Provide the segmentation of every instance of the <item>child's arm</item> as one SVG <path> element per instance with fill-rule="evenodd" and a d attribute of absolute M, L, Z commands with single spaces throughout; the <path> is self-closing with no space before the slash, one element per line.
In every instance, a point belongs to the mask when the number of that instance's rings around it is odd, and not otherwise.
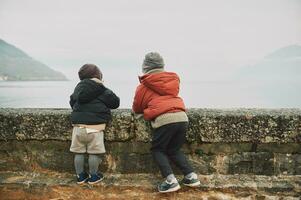
<path fill-rule="evenodd" d="M 119 107 L 120 103 L 120 99 L 119 98 L 114 92 L 107 88 L 106 89 L 102 95 L 100 96 L 99 97 L 99 98 L 107 107 L 111 109 L 115 109 Z"/>
<path fill-rule="evenodd" d="M 141 93 L 141 86 L 138 86 L 135 93 L 134 101 L 132 107 L 133 112 L 137 114 L 141 114 L 142 113 L 143 115 L 143 110 L 142 103 L 143 99 L 140 97 L 142 96 Z"/>
<path fill-rule="evenodd" d="M 69 103 L 71 107 L 72 109 L 73 107 L 73 106 L 75 103 L 76 102 L 73 97 L 73 93 L 71 96 L 70 94 L 70 99 Z"/>

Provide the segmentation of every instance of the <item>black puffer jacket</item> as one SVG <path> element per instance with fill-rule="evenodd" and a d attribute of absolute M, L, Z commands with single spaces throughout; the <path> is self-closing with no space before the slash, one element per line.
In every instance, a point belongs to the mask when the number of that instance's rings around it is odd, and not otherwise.
<path fill-rule="evenodd" d="M 111 119 L 111 113 L 110 109 L 115 109 L 119 107 L 120 101 L 119 97 L 116 96 L 111 90 L 107 88 L 102 84 L 94 81 L 90 79 L 84 79 L 77 84 L 73 93 L 70 97 L 70 104 L 72 108 L 72 112 L 71 117 L 72 124 L 83 124 L 92 125 L 106 123 Z"/>

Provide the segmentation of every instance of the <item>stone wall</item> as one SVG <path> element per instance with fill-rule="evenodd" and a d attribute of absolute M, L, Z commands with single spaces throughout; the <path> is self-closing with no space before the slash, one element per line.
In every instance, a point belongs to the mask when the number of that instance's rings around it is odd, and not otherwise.
<path fill-rule="evenodd" d="M 183 150 L 188 156 L 190 161 L 200 174 L 245 174 L 268 175 L 301 175 L 301 109 L 225 109 L 221 110 L 215 109 L 190 109 L 188 113 L 190 124 L 187 136 L 187 143 Z M 65 172 L 73 172 L 73 166 L 72 155 L 69 150 L 72 127 L 69 120 L 70 109 L 0 109 L 0 171 L 18 171 L 23 170 L 32 171 L 44 169 Z M 136 119 L 129 110 L 121 110 L 113 111 L 113 119 L 105 132 L 105 141 L 107 152 L 101 167 L 103 171 L 123 173 L 141 173 L 158 172 L 149 152 L 151 135 L 151 130 L 148 123 L 141 119 Z"/>

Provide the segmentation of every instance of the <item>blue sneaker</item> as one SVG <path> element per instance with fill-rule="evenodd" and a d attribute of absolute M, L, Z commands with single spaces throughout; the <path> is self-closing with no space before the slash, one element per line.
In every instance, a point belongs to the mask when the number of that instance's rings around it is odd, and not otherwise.
<path fill-rule="evenodd" d="M 174 183 L 169 183 L 167 180 L 165 181 L 159 185 L 158 186 L 158 190 L 161 194 L 162 193 L 174 192 L 180 189 L 181 188 L 178 182 Z"/>
<path fill-rule="evenodd" d="M 92 174 L 89 176 L 88 183 L 91 184 L 95 184 L 103 180 L 104 178 L 103 174 L 99 173 L 97 174 Z"/>
<path fill-rule="evenodd" d="M 82 184 L 86 182 L 88 178 L 88 174 L 85 172 L 81 172 L 83 173 L 77 174 L 77 184 Z"/>

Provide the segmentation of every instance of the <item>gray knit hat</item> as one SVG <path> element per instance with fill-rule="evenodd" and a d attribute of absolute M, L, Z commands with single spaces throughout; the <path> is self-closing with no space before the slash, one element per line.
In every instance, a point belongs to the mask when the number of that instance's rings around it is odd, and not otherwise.
<path fill-rule="evenodd" d="M 155 52 L 150 52 L 145 55 L 145 58 L 142 65 L 142 69 L 143 73 L 146 73 L 151 70 L 156 69 L 160 69 L 164 68 L 164 61 L 162 57 L 159 53 Z"/>

